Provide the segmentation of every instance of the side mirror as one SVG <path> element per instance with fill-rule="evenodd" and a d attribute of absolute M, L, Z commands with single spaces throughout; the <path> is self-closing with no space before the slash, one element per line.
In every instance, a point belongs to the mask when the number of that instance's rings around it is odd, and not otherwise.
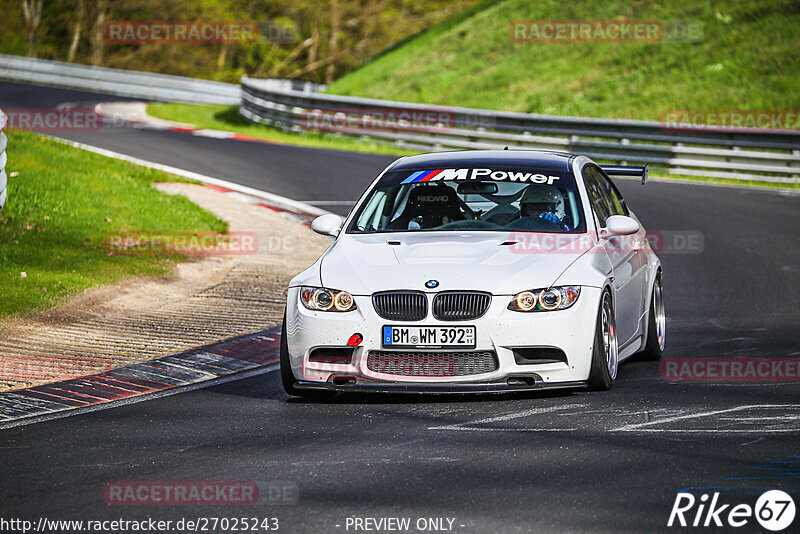
<path fill-rule="evenodd" d="M 341 230 L 344 221 L 340 216 L 333 214 L 327 214 L 318 217 L 312 221 L 311 226 L 312 230 L 319 234 L 337 237 Z"/>
<path fill-rule="evenodd" d="M 606 236 L 614 236 L 631 235 L 637 233 L 640 229 L 639 223 L 631 217 L 619 215 L 609 216 L 606 222 Z"/>

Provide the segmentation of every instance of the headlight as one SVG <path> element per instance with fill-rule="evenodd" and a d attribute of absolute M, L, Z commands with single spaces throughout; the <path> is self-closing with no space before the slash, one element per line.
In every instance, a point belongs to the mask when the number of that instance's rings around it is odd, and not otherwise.
<path fill-rule="evenodd" d="M 509 310 L 525 312 L 535 311 L 547 311 L 567 309 L 573 305 L 578 299 L 580 292 L 580 287 L 574 286 L 564 286 L 550 288 L 524 291 L 519 293 L 514 296 L 508 306 Z"/>
<path fill-rule="evenodd" d="M 308 310 L 321 311 L 344 312 L 355 310 L 356 305 L 352 295 L 345 291 L 324 288 L 310 287 L 302 287 L 300 295 L 303 304 Z"/>

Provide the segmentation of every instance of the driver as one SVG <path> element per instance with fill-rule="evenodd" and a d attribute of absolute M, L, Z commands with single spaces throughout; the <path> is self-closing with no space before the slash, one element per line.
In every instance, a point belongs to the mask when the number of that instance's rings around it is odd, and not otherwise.
<path fill-rule="evenodd" d="M 546 185 L 532 184 L 526 188 L 520 200 L 520 217 L 535 217 L 544 219 L 559 226 L 563 226 L 565 231 L 570 231 L 570 229 L 556 213 L 558 212 L 560 207 L 563 203 L 563 197 L 555 186 Z"/>

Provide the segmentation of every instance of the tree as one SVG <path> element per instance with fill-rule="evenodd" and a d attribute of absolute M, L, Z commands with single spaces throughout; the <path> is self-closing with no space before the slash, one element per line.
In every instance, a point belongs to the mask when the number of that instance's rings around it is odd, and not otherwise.
<path fill-rule="evenodd" d="M 81 35 L 83 22 L 85 11 L 85 0 L 77 0 L 75 24 L 74 24 L 71 42 L 68 52 L 67 61 L 72 62 L 74 61 Z"/>
<path fill-rule="evenodd" d="M 241 75 L 297 78 L 317 82 L 330 82 L 361 64 L 389 45 L 442 21 L 475 4 L 478 0 L 127 0 L 0 0 L 0 22 L 15 21 L 17 27 L 5 25 L 0 40 L 5 50 L 37 56 L 113 67 L 237 81 Z M 200 45 L 145 42 L 134 44 L 109 44 L 105 26 L 112 20 L 173 21 L 251 21 L 260 27 L 260 34 L 255 40 Z"/>
<path fill-rule="evenodd" d="M 104 49 L 105 49 L 104 30 L 108 8 L 108 0 L 96 0 L 95 9 L 95 19 L 93 27 L 91 42 L 92 48 L 91 60 L 92 64 L 98 66 L 103 63 Z"/>
<path fill-rule="evenodd" d="M 30 57 L 36 57 L 36 49 L 39 29 L 41 21 L 42 8 L 43 0 L 22 0 L 22 5 L 26 31 L 27 35 L 27 55 Z"/>
<path fill-rule="evenodd" d="M 328 47 L 328 56 L 334 58 L 338 55 L 339 49 L 338 51 L 340 28 L 340 14 L 339 5 L 337 0 L 331 0 L 330 10 L 331 16 L 331 25 L 329 42 Z M 336 69 L 335 62 L 331 61 L 326 69 L 325 82 L 329 84 L 333 82 Z"/>

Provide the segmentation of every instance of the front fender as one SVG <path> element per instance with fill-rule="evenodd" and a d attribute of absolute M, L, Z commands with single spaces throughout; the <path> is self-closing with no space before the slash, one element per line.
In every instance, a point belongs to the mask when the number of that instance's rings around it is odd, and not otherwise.
<path fill-rule="evenodd" d="M 561 273 L 552 285 L 557 286 L 575 285 L 588 287 L 603 288 L 610 284 L 611 279 L 613 275 L 613 266 L 605 250 L 599 246 L 595 246 Z"/>

